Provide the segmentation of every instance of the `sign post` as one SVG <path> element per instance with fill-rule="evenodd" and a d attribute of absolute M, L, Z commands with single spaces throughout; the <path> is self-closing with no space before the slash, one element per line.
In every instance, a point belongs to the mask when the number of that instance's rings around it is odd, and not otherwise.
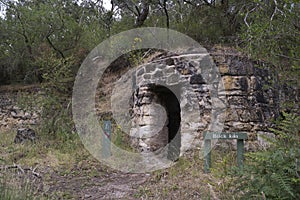
<path fill-rule="evenodd" d="M 209 173 L 210 172 L 211 162 L 211 140 L 216 139 L 236 139 L 237 141 L 237 163 L 240 168 L 244 167 L 243 166 L 244 152 L 244 140 L 247 139 L 247 134 L 245 133 L 240 133 L 236 132 L 230 133 L 222 133 L 210 132 L 206 132 L 204 135 L 204 171 L 205 173 Z"/>
<path fill-rule="evenodd" d="M 102 142 L 102 154 L 104 158 L 107 158 L 111 156 L 111 140 L 110 142 L 111 138 L 111 121 L 104 121 L 103 124 L 103 128 L 104 136 Z"/>

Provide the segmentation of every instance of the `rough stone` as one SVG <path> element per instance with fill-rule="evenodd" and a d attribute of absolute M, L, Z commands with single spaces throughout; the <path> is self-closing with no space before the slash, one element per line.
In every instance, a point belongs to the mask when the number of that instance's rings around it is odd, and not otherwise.
<path fill-rule="evenodd" d="M 269 132 L 258 131 L 257 134 L 257 138 L 259 146 L 261 149 L 265 149 L 269 147 L 270 145 L 270 144 L 267 140 L 267 138 L 273 138 L 276 136 L 273 133 Z"/>
<path fill-rule="evenodd" d="M 151 63 L 153 64 L 148 64 L 145 66 L 146 72 L 147 73 L 149 73 L 150 71 L 150 73 L 155 71 L 157 67 L 157 64 Z"/>
<path fill-rule="evenodd" d="M 222 79 L 226 90 L 242 90 L 240 91 L 244 92 L 248 90 L 248 81 L 246 77 L 238 76 L 239 77 L 227 76 L 228 75 L 224 76 L 223 75 Z"/>
<path fill-rule="evenodd" d="M 33 142 L 36 138 L 36 134 L 34 130 L 29 128 L 21 128 L 17 130 L 17 132 L 16 136 L 14 140 L 14 143 L 18 144 L 19 143 L 24 143 L 25 141 L 29 141 Z"/>
<path fill-rule="evenodd" d="M 151 75 L 149 74 L 145 74 L 144 73 L 143 78 L 147 80 L 147 79 L 151 79 Z"/>
<path fill-rule="evenodd" d="M 219 68 L 220 73 L 223 74 L 229 74 L 229 66 L 225 64 L 222 64 L 218 66 Z"/>
<path fill-rule="evenodd" d="M 167 78 L 167 83 L 170 84 L 177 84 L 179 82 L 179 78 L 180 79 L 178 74 L 173 74 L 168 77 Z"/>
<path fill-rule="evenodd" d="M 196 75 L 192 75 L 190 78 L 190 84 L 205 84 L 206 83 L 201 74 L 194 74 Z"/>
<path fill-rule="evenodd" d="M 240 131 L 255 135 L 257 131 L 265 131 L 270 123 L 270 119 L 277 115 L 276 106 L 277 97 L 273 89 L 263 90 L 262 84 L 268 84 L 269 79 L 266 70 L 255 69 L 253 63 L 236 51 L 228 55 L 221 51 L 213 56 L 218 68 L 214 68 L 215 65 L 207 54 L 199 56 L 180 53 L 160 60 L 158 56 L 153 62 L 166 66 L 163 68 L 155 67 L 146 65 L 146 71 L 143 76 L 147 75 L 151 75 L 151 82 L 156 84 L 163 83 L 164 86 L 171 87 L 182 87 L 176 95 L 180 106 L 180 124 L 181 152 L 185 150 L 201 146 L 201 140 L 195 138 L 201 138 L 202 133 L 208 130 L 213 130 L 214 125 L 220 125 L 224 122 L 223 131 L 231 132 Z M 145 101 L 144 97 L 139 96 L 134 105 L 141 108 L 145 107 L 144 114 L 151 116 L 157 116 L 154 111 L 149 115 L 149 109 L 145 105 L 149 106 L 154 102 L 160 104 L 165 107 L 176 107 L 168 97 L 161 91 L 153 89 L 151 92 L 155 98 L 148 100 L 143 104 L 137 103 Z M 144 130 L 143 134 L 148 134 L 151 136 L 149 128 L 155 124 L 150 120 L 145 120 L 140 125 L 137 120 L 133 120 L 135 126 L 139 126 Z M 155 138 L 149 138 L 146 140 L 141 141 L 143 148 L 151 149 L 151 140 L 158 144 Z M 133 118 L 139 118 L 143 119 L 141 113 L 134 111 Z M 160 71 L 161 69 L 165 77 L 152 75 Z M 257 146 L 256 144 L 246 144 L 247 148 L 251 149 Z M 161 128 L 166 131 L 159 134 L 168 134 L 169 129 Z M 174 115 L 166 109 L 169 117 Z M 178 84 L 187 84 L 183 87 Z M 257 141 L 256 135 L 253 139 Z M 173 119 L 169 119 L 171 124 Z M 219 82 L 223 80 L 223 84 Z"/>
<path fill-rule="evenodd" d="M 163 72 L 160 70 L 156 70 L 154 74 L 153 73 L 153 77 L 154 79 L 158 78 L 162 78 L 163 76 Z"/>
<path fill-rule="evenodd" d="M 138 76 L 142 75 L 143 73 L 144 75 L 145 69 L 144 68 L 140 68 L 142 69 L 138 70 L 137 75 Z"/>

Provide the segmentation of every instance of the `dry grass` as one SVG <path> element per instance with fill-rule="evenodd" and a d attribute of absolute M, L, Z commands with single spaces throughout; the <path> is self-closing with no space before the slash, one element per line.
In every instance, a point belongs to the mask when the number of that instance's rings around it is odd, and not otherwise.
<path fill-rule="evenodd" d="M 15 163 L 23 167 L 29 167 L 36 168 L 36 171 L 42 175 L 42 179 L 33 176 L 29 171 L 26 173 L 21 173 L 17 170 L 1 171 L 2 181 L 1 186 L 6 188 L 5 191 L 8 192 L 15 190 L 20 194 L 33 195 L 38 199 L 55 199 L 59 198 L 68 199 L 75 199 L 80 198 L 82 191 L 91 192 L 92 195 L 96 195 L 97 191 L 101 191 L 102 197 L 108 194 L 114 194 L 113 192 L 120 182 L 131 178 L 129 185 L 136 185 L 127 191 L 125 184 L 122 192 L 127 193 L 125 197 L 129 199 L 234 199 L 231 188 L 231 178 L 227 173 L 232 166 L 235 166 L 235 154 L 229 150 L 224 152 L 212 151 L 212 157 L 213 167 L 210 174 L 203 174 L 203 166 L 202 151 L 191 152 L 188 156 L 182 157 L 177 161 L 175 165 L 167 169 L 154 172 L 149 175 L 143 174 L 134 179 L 131 174 L 124 174 L 113 171 L 92 158 L 82 145 L 78 145 L 81 141 L 72 141 L 73 147 L 70 145 L 54 144 L 58 141 L 38 141 L 34 144 L 28 143 L 17 145 L 13 143 L 14 132 L 0 132 L 0 165 L 11 165 Z M 142 183 L 136 184 L 136 181 L 140 181 L 146 175 L 147 178 Z"/>
<path fill-rule="evenodd" d="M 52 196 L 48 192 L 49 187 L 47 187 L 51 181 L 52 173 L 66 174 L 71 171 L 76 164 L 83 160 L 93 160 L 86 150 L 83 147 L 78 138 L 71 142 L 78 145 L 73 145 L 72 149 L 70 144 L 65 146 L 62 144 L 54 144 L 60 141 L 49 141 L 37 140 L 35 143 L 27 142 L 23 144 L 14 144 L 15 130 L 5 131 L 0 132 L 0 169 L 0 194 L 0 199 L 47 199 Z M 34 175 L 35 171 L 40 176 Z M 11 166 L 19 166 L 16 168 Z"/>
<path fill-rule="evenodd" d="M 211 173 L 205 174 L 203 169 L 204 163 L 202 156 L 203 151 L 193 152 L 186 156 L 179 159 L 174 166 L 164 170 L 153 172 L 147 182 L 139 187 L 135 197 L 139 199 L 229 199 L 237 199 L 237 198 L 233 190 L 233 181 L 235 177 L 230 175 L 230 169 L 236 166 L 236 153 L 228 149 L 222 151 L 218 150 L 212 150 L 212 164 Z"/>
<path fill-rule="evenodd" d="M 168 169 L 163 170 L 152 173 L 151 177 L 144 185 L 140 186 L 139 191 L 135 194 L 137 198 L 146 199 L 218 199 L 215 191 L 210 187 L 211 183 L 215 181 L 211 174 L 204 174 L 203 169 L 203 160 L 199 158 L 201 153 L 202 152 L 194 152 L 193 154 L 187 157 L 183 157 L 179 159 L 175 165 Z"/>

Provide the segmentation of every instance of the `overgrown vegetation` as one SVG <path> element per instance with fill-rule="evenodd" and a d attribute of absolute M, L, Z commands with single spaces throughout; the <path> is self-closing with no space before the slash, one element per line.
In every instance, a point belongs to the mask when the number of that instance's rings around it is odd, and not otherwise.
<path fill-rule="evenodd" d="M 42 67 L 37 61 L 43 59 L 45 55 L 50 55 L 56 59 L 66 59 L 75 58 L 72 68 L 76 71 L 87 54 L 100 42 L 112 35 L 135 27 L 148 26 L 171 28 L 177 30 L 190 36 L 204 45 L 220 43 L 239 47 L 251 56 L 266 62 L 270 62 L 276 66 L 276 70 L 280 70 L 280 76 L 296 85 L 299 75 L 299 36 L 300 32 L 299 17 L 299 0 L 274 0 L 270 1 L 262 0 L 238 0 L 214 0 L 210 1 L 202 0 L 187 1 L 183 0 L 174 1 L 170 0 L 112 0 L 110 6 L 104 6 L 104 1 L 86 0 L 81 1 L 65 0 L 46 0 L 42 1 L 34 0 L 23 1 L 1 0 L 2 17 L 0 17 L 1 30 L 0 61 L 0 74 L 2 83 L 22 82 L 27 83 L 46 81 L 42 75 Z"/>
<path fill-rule="evenodd" d="M 3 200 L 31 200 L 36 199 L 34 200 L 42 199 L 46 199 L 39 196 L 34 195 L 35 189 L 36 189 L 33 184 L 31 184 L 32 181 L 28 179 L 12 177 L 15 176 L 14 173 L 8 172 L 6 172 L 6 175 L 0 177 L 0 199 Z"/>
<path fill-rule="evenodd" d="M 270 143 L 270 147 L 266 150 L 249 153 L 246 154 L 245 164 L 243 170 L 225 163 L 228 157 L 231 157 L 232 153 L 228 153 L 226 157 L 214 168 L 213 172 L 215 176 L 219 176 L 221 179 L 220 183 L 217 187 L 221 192 L 222 199 L 232 199 L 232 197 L 239 199 L 299 199 L 300 195 L 300 171 L 299 167 L 300 145 L 300 117 L 292 114 L 284 114 L 285 119 L 280 121 L 276 129 L 272 129 L 276 137 L 264 137 Z M 232 162 L 232 158 L 228 160 Z"/>
<path fill-rule="evenodd" d="M 203 175 L 203 160 L 201 159 L 203 152 L 201 151 L 195 151 L 187 157 L 181 157 L 175 164 L 175 165 L 167 169 L 161 170 L 156 171 L 151 174 L 151 176 L 147 182 L 139 187 L 137 192 L 135 193 L 134 197 L 138 199 L 204 199 L 213 199 L 217 196 L 211 186 L 217 180 L 207 174 L 208 175 Z"/>
<path fill-rule="evenodd" d="M 300 152 L 300 117 L 289 114 L 285 114 L 285 119 L 281 121 L 276 129 L 272 129 L 275 134 L 275 138 L 265 138 L 270 142 L 271 146 L 268 150 L 251 153 L 247 153 L 247 164 L 236 181 L 236 191 L 241 195 L 242 199 L 300 199 L 300 170 L 299 166 Z"/>
<path fill-rule="evenodd" d="M 89 0 L 76 1 L 70 0 L 19 0 L 0 0 L 1 15 L 0 22 L 0 84 L 20 83 L 24 84 L 41 83 L 40 97 L 27 95 L 20 104 L 35 107 L 41 109 L 41 120 L 37 130 L 40 138 L 36 144 L 14 146 L 12 137 L 2 134 L 0 144 L 2 145 L 0 163 L 5 159 L 5 164 L 17 163 L 32 165 L 39 161 L 54 168 L 63 164 L 63 174 L 69 174 L 74 163 L 82 162 L 89 158 L 74 130 L 71 112 L 71 95 L 74 78 L 82 61 L 95 46 L 110 36 L 125 30 L 137 27 L 149 26 L 170 28 L 187 34 L 205 46 L 213 44 L 229 45 L 239 49 L 252 58 L 269 65 L 278 78 L 276 83 L 283 92 L 281 100 L 281 109 L 289 112 L 273 131 L 276 137 L 266 139 L 271 143 L 271 147 L 264 151 L 247 154 L 244 171 L 232 170 L 231 162 L 235 156 L 232 152 L 222 156 L 212 170 L 216 179 L 202 179 L 202 173 L 198 167 L 204 163 L 197 157 L 180 159 L 176 165 L 168 170 L 156 172 L 150 185 L 140 186 L 140 192 L 136 194 L 137 198 L 159 197 L 168 198 L 171 192 L 183 198 L 210 197 L 216 195 L 213 190 L 197 186 L 187 187 L 195 182 L 200 184 L 204 181 L 206 186 L 217 188 L 224 199 L 240 198 L 245 199 L 300 199 L 300 134 L 299 110 L 300 42 L 300 4 L 298 0 L 196 0 L 192 1 L 180 0 L 113 0 L 109 8 L 104 7 L 103 1 Z M 32 198 L 31 191 L 8 184 L 5 178 L 0 177 L 0 199 L 17 199 Z M 137 37 L 132 45 L 133 51 L 120 59 L 122 64 L 116 63 L 117 68 L 139 65 L 145 54 L 137 48 L 142 41 Z M 128 140 L 117 125 L 114 125 L 112 139 L 116 145 L 129 150 Z M 96 172 L 88 172 L 92 177 Z M 180 184 L 183 179 L 186 184 Z M 166 184 L 161 180 L 168 180 Z"/>

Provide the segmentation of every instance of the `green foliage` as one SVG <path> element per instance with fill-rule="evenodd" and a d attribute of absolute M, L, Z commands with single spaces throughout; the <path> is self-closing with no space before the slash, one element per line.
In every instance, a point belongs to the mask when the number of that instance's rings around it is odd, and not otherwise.
<path fill-rule="evenodd" d="M 133 45 L 132 43 L 131 50 L 133 51 L 129 52 L 129 59 L 128 57 L 131 66 L 137 66 L 141 64 L 142 64 L 143 59 L 142 50 L 139 50 L 140 47 L 139 47 L 142 42 L 142 39 L 140 38 L 134 38 Z"/>
<path fill-rule="evenodd" d="M 41 60 L 40 65 L 43 73 L 42 74 L 43 77 L 47 82 L 43 85 L 44 97 L 41 102 L 42 113 L 41 132 L 46 133 L 48 138 L 60 139 L 63 141 L 70 139 L 72 136 L 72 129 L 74 126 L 72 121 L 71 108 L 71 102 L 70 98 L 72 89 L 74 75 L 72 73 L 73 62 L 72 58 L 64 59 L 56 59 L 50 55 L 48 59 Z"/>
<path fill-rule="evenodd" d="M 71 57 L 65 59 L 61 58 L 56 58 L 53 52 L 50 51 L 49 53 L 44 55 L 37 59 L 35 63 L 40 66 L 40 71 L 41 75 L 46 82 L 41 85 L 40 93 L 21 93 L 18 97 L 18 105 L 25 110 L 34 110 L 41 114 L 38 128 L 38 135 L 47 139 L 59 140 L 64 142 L 74 138 L 75 134 L 72 133 L 74 125 L 72 120 L 71 109 L 71 95 L 74 78 L 74 74 L 73 69 L 75 60 Z"/>
<path fill-rule="evenodd" d="M 204 43 L 218 43 L 223 41 L 225 37 L 231 36 L 236 33 L 234 31 L 230 32 L 230 26 L 229 21 L 224 15 L 223 11 L 219 7 L 214 8 L 208 7 L 198 7 L 194 8 L 190 8 L 189 15 L 184 18 L 182 22 L 172 25 L 175 29 L 181 32 L 185 33 L 197 41 Z"/>
<path fill-rule="evenodd" d="M 0 38 L 1 42 L 0 49 L 0 69 L 3 69 L 0 75 L 3 76 L 5 83 L 13 81 L 27 83 L 41 82 L 43 80 L 41 76 L 40 67 L 36 62 L 43 57 L 43 53 L 52 51 L 56 59 L 61 58 L 66 58 L 72 56 L 78 59 L 74 68 L 78 68 L 86 54 L 98 43 L 102 40 L 107 37 L 106 30 L 95 16 L 101 17 L 102 12 L 99 13 L 95 8 L 82 2 L 82 5 L 71 0 L 52 0 L 38 1 L 34 0 L 26 1 L 22 1 L 0 0 L 0 6 L 4 5 L 6 13 L 5 18 L 0 18 L 1 29 L 0 30 Z"/>
<path fill-rule="evenodd" d="M 114 126 L 113 128 L 112 139 L 112 143 L 117 146 L 123 149 L 125 149 L 129 151 L 133 151 L 132 147 L 130 146 L 130 142 L 129 137 L 125 134 L 127 133 L 122 132 L 122 130 L 120 126 Z"/>
<path fill-rule="evenodd" d="M 268 150 L 251 153 L 246 154 L 248 164 L 244 168 L 243 172 L 240 171 L 240 176 L 236 181 L 236 192 L 240 194 L 243 199 L 300 199 L 300 165 L 299 161 L 300 157 L 300 147 L 299 143 L 300 139 L 300 117 L 289 114 L 285 114 L 285 119 L 281 121 L 276 129 L 272 129 L 276 136 L 275 138 L 266 138 L 270 142 L 271 146 Z"/>
<path fill-rule="evenodd" d="M 295 0 L 278 0 L 276 1 L 251 1 L 239 12 L 240 16 L 244 18 L 244 25 L 240 33 L 241 41 L 242 42 L 241 46 L 251 57 L 274 64 L 273 68 L 279 75 L 279 80 L 282 83 L 287 83 L 293 86 L 299 87 L 299 81 L 300 72 L 299 68 L 300 64 L 300 42 L 299 38 L 300 34 L 300 14 L 299 16 L 300 10 L 299 1 Z"/>
<path fill-rule="evenodd" d="M 114 34 L 133 28 L 138 17 L 143 11 L 144 0 L 134 1 L 115 1 L 110 10 L 105 9 L 102 1 L 85 0 L 78 2 L 70 0 L 49 0 L 39 1 L 35 0 L 23 1 L 1 0 L 0 4 L 6 11 L 5 17 L 0 18 L 0 75 L 2 83 L 17 82 L 31 83 L 43 80 L 40 74 L 40 66 L 35 63 L 42 57 L 41 52 L 50 50 L 54 52 L 56 58 L 66 58 L 72 56 L 77 59 L 75 69 L 79 66 L 89 51 L 106 38 Z M 282 82 L 289 81 L 293 84 L 299 84 L 299 42 L 299 33 L 300 29 L 299 18 L 299 2 L 294 0 L 259 1 L 255 0 L 248 1 L 244 0 L 240 1 L 233 0 L 219 1 L 205 1 L 201 0 L 195 1 L 164 1 L 152 0 L 148 2 L 150 9 L 143 26 L 168 27 L 180 31 L 205 44 L 218 43 L 223 43 L 236 45 L 239 37 L 240 45 L 251 57 L 270 62 L 275 65 L 274 71 L 279 71 Z"/>

